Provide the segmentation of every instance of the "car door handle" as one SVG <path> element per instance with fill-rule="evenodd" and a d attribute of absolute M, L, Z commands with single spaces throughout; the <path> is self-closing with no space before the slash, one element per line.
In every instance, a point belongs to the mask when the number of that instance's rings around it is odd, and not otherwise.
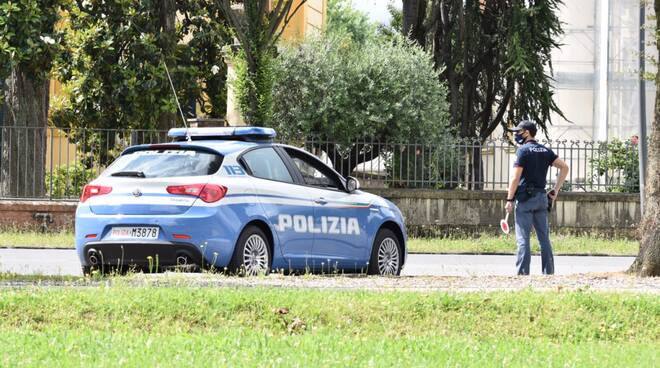
<path fill-rule="evenodd" d="M 322 196 L 321 198 L 317 198 L 314 202 L 317 204 L 323 205 L 327 204 L 327 202 Z"/>

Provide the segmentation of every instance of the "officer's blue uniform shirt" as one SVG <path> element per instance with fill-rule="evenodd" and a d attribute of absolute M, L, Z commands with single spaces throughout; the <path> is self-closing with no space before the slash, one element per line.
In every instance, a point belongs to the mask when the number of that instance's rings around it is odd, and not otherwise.
<path fill-rule="evenodd" d="M 516 160 L 513 167 L 522 167 L 523 170 L 519 186 L 524 188 L 525 187 L 544 189 L 546 185 L 546 178 L 548 169 L 558 157 L 552 150 L 540 144 L 534 140 L 530 140 L 518 148 L 516 154 Z"/>

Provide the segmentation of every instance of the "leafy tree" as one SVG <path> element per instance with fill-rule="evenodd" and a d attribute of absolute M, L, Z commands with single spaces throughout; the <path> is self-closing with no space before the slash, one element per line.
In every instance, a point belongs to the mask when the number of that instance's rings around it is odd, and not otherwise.
<path fill-rule="evenodd" d="M 44 177 L 46 134 L 49 100 L 49 77 L 53 58 L 61 49 L 61 38 L 55 27 L 61 13 L 67 4 L 66 0 L 14 0 L 0 3 L 0 79 L 5 80 L 4 96 L 0 97 L 0 104 L 4 103 L 4 110 L 2 126 L 9 127 L 0 133 L 2 137 L 0 145 L 1 159 L 0 175 L 3 179 L 0 188 L 0 196 L 11 196 L 39 197 L 44 194 Z M 29 152 L 30 160 L 24 160 Z M 29 144 L 31 150 L 27 150 Z"/>
<path fill-rule="evenodd" d="M 562 34 L 561 23 L 556 13 L 561 0 L 535 1 L 516 0 L 512 1 L 440 0 L 403 0 L 403 32 L 431 53 L 437 68 L 444 68 L 439 78 L 448 84 L 452 126 L 456 127 L 461 137 L 478 139 L 483 142 L 491 135 L 498 126 L 510 126 L 524 118 L 534 120 L 545 133 L 553 112 L 563 116 L 553 98 L 554 94 L 551 83 L 551 51 L 558 46 L 558 38 Z M 470 176 L 479 181 L 482 176 L 481 151 L 476 147 L 472 153 L 472 165 Z"/>
<path fill-rule="evenodd" d="M 370 42 L 375 38 L 383 38 L 391 39 L 396 36 L 400 36 L 402 32 L 402 11 L 392 4 L 392 0 L 386 5 L 392 19 L 389 24 L 378 24 L 372 21 L 367 14 L 359 10 L 354 9 L 350 0 L 329 0 L 327 7 L 327 19 L 325 33 L 330 36 L 339 35 L 349 36 L 358 43 Z"/>
<path fill-rule="evenodd" d="M 547 70 L 551 71 L 550 52 L 559 45 L 558 40 L 562 33 L 561 24 L 556 13 L 561 0 L 533 1 L 516 0 L 508 2 L 492 1 L 471 1 L 403 0 L 403 30 L 414 40 L 433 53 L 436 66 L 445 68 L 440 77 L 448 83 L 450 98 L 452 123 L 459 128 L 461 136 L 487 139 L 499 124 L 505 127 L 524 118 L 533 119 L 545 131 L 551 120 L 551 112 L 562 114 L 553 99 L 552 80 Z"/>
<path fill-rule="evenodd" d="M 639 254 L 628 271 L 641 276 L 660 276 L 660 69 L 657 70 L 655 78 L 656 91 L 655 110 L 655 117 L 650 130 L 650 134 L 645 194 L 645 205 L 642 222 L 639 228 L 639 233 L 641 238 Z M 656 47 L 660 52 L 660 45 L 658 41 L 660 26 L 660 17 L 656 16 Z M 654 0 L 655 15 L 660 14 L 660 0 Z"/>
<path fill-rule="evenodd" d="M 69 99 L 60 110 L 54 112 L 53 120 L 58 126 L 113 129 L 126 128 L 166 129 L 173 125 L 172 116 L 176 111 L 163 63 L 173 64 L 176 38 L 171 32 L 171 25 L 167 16 L 162 17 L 156 1 L 113 0 L 109 1 L 78 1 L 73 8 L 66 23 L 68 52 L 64 54 L 58 65 L 59 76 L 69 92 Z"/>
<path fill-rule="evenodd" d="M 225 93 L 226 69 L 220 51 L 222 46 L 230 42 L 229 32 L 217 6 L 212 1 L 136 0 L 78 1 L 70 13 L 66 28 L 68 50 L 58 62 L 59 77 L 64 82 L 68 97 L 52 114 L 52 120 L 56 126 L 71 128 L 134 129 L 153 129 L 166 130 L 181 123 L 165 66 L 168 65 L 182 107 L 188 111 L 191 103 L 199 102 L 203 112 L 215 117 L 224 116 L 226 106 Z M 116 139 L 124 137 L 106 134 L 98 136 L 85 135 L 86 152 L 91 152 L 104 163 L 107 159 L 107 148 L 114 148 Z M 181 22 L 175 23 L 177 11 L 181 16 Z M 80 141 L 82 137 L 74 134 L 73 139 Z"/>
<path fill-rule="evenodd" d="M 391 19 L 389 25 L 382 25 L 382 24 L 378 26 L 378 32 L 382 35 L 390 38 L 394 35 L 407 34 L 403 32 L 403 11 L 397 8 L 391 0 L 387 5 L 387 9 L 390 15 Z"/>
<path fill-rule="evenodd" d="M 207 104 L 202 104 L 203 111 L 214 117 L 223 116 L 226 103 L 224 95 L 226 73 L 220 50 L 223 45 L 231 42 L 228 30 L 215 3 L 203 1 L 177 1 L 171 11 L 164 15 L 162 4 L 168 1 L 149 1 L 115 0 L 100 2 L 80 2 L 72 12 L 68 24 L 68 38 L 70 50 L 60 62 L 60 77 L 69 85 L 71 92 L 66 118 L 78 118 L 73 122 L 63 119 L 68 125 L 103 128 L 121 128 L 166 129 L 176 124 L 172 115 L 176 113 L 176 107 L 165 69 L 165 63 L 170 67 L 180 101 L 185 103 L 192 99 L 201 102 L 208 96 Z M 182 14 L 180 23 L 175 28 L 168 17 L 176 13 Z M 163 121 L 163 115 L 167 115 L 169 120 Z"/>
<path fill-rule="evenodd" d="M 315 139 L 318 148 L 325 151 L 336 169 L 343 175 L 349 175 L 359 163 L 371 161 L 388 149 L 386 142 L 432 142 L 449 132 L 446 96 L 446 88 L 438 80 L 438 72 L 434 70 L 431 57 L 420 48 L 403 39 L 358 44 L 349 37 L 330 37 L 323 39 L 313 39 L 297 47 L 284 50 L 277 60 L 275 71 L 274 104 L 274 126 L 287 139 Z"/>
<path fill-rule="evenodd" d="M 182 16 L 180 33 L 185 38 L 190 38 L 178 49 L 179 65 L 186 66 L 189 74 L 183 78 L 187 81 L 193 81 L 187 88 L 188 95 L 195 98 L 200 107 L 201 112 L 211 118 L 223 118 L 226 114 L 227 69 L 222 56 L 222 47 L 231 43 L 231 33 L 228 25 L 217 3 L 211 0 L 197 1 L 177 0 L 177 10 Z"/>
<path fill-rule="evenodd" d="M 328 0 L 327 9 L 327 14 L 326 33 L 329 35 L 348 35 L 356 42 L 362 44 L 373 38 L 377 33 L 377 26 L 368 17 L 365 13 L 352 8 L 351 0 Z"/>
<path fill-rule="evenodd" d="M 264 125 L 270 120 L 272 108 L 272 101 L 270 97 L 272 82 L 271 64 L 275 54 L 275 47 L 286 26 L 298 10 L 305 4 L 306 0 L 281 0 L 277 1 L 265 0 L 236 1 L 231 0 L 215 0 L 232 29 L 242 48 L 242 52 L 237 56 L 245 61 L 243 72 L 238 78 L 238 90 L 239 104 L 246 120 L 249 124 Z M 240 12 L 232 7 L 232 4 L 241 4 L 243 8 Z"/>

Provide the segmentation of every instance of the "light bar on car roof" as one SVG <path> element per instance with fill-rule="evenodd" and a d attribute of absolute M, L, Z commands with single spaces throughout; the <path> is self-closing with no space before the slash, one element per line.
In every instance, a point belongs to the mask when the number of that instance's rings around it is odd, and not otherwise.
<path fill-rule="evenodd" d="M 177 140 L 185 140 L 188 136 L 192 139 L 214 139 L 212 138 L 221 139 L 254 140 L 273 140 L 276 136 L 276 132 L 273 128 L 255 127 L 210 127 L 208 128 L 173 128 L 168 131 L 168 136 Z"/>

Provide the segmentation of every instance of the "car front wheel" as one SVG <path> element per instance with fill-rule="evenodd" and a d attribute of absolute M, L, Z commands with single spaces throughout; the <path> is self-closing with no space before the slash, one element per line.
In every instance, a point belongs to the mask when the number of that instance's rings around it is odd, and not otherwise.
<path fill-rule="evenodd" d="M 269 274 L 272 258 L 268 239 L 264 233 L 259 227 L 250 225 L 244 230 L 239 238 L 229 267 L 231 272 L 236 274 L 250 276 Z"/>
<path fill-rule="evenodd" d="M 369 275 L 392 276 L 398 276 L 401 271 L 403 261 L 402 256 L 401 246 L 397 237 L 394 232 L 388 229 L 381 229 L 376 236 L 372 250 L 369 266 Z"/>

